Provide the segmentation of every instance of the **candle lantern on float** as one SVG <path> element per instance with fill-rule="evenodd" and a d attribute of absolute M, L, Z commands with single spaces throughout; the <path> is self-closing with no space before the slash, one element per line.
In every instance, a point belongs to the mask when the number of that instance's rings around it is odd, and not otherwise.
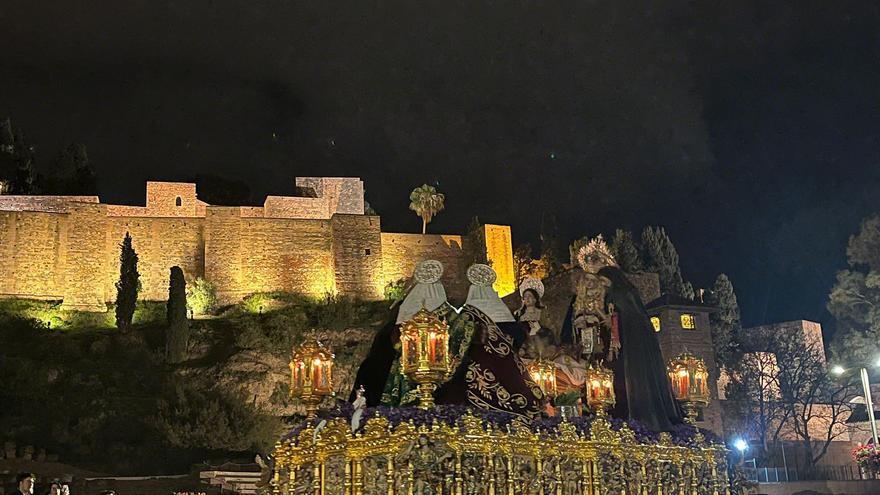
<path fill-rule="evenodd" d="M 290 397 L 298 399 L 305 405 L 308 419 L 314 418 L 319 405 L 324 398 L 333 394 L 332 385 L 333 353 L 322 344 L 312 332 L 294 351 L 290 364 L 291 374 Z"/>
<path fill-rule="evenodd" d="M 606 411 L 615 405 L 616 401 L 613 382 L 614 375 L 611 370 L 600 363 L 596 365 L 590 364 L 586 372 L 585 389 L 587 404 L 594 413 L 598 415 L 604 415 Z"/>
<path fill-rule="evenodd" d="M 449 332 L 448 325 L 436 315 L 423 307 L 413 317 L 401 326 L 400 337 L 402 352 L 400 361 L 401 365 L 401 373 L 418 386 L 420 398 L 420 407 L 426 409 L 434 405 L 433 394 L 439 383 L 446 379 L 450 372 L 450 359 L 448 350 Z"/>
<path fill-rule="evenodd" d="M 700 410 L 708 406 L 710 398 L 708 384 L 708 372 L 704 361 L 689 352 L 685 349 L 680 355 L 669 361 L 667 368 L 670 381 L 672 386 L 674 397 L 682 403 L 688 415 L 687 419 L 691 423 L 695 422 Z"/>
<path fill-rule="evenodd" d="M 557 396 L 557 390 L 556 371 L 555 364 L 541 359 L 536 359 L 527 365 L 527 370 L 531 378 L 539 387 L 545 395 L 552 398 Z"/>

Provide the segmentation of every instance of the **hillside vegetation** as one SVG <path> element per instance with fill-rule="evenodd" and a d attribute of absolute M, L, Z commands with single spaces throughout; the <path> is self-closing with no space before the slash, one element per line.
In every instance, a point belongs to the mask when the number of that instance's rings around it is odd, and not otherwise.
<path fill-rule="evenodd" d="M 226 308 L 218 315 L 190 321 L 192 332 L 185 361 L 171 366 L 164 358 L 165 338 L 165 302 L 139 302 L 131 332 L 121 332 L 113 327 L 113 309 L 101 314 L 60 311 L 58 303 L 18 300 L 0 300 L 0 363 L 1 441 L 12 441 L 57 454 L 61 461 L 101 472 L 124 473 L 185 472 L 192 463 L 212 459 L 231 458 L 252 459 L 255 452 L 268 452 L 288 418 L 299 410 L 288 398 L 289 352 L 313 328 L 336 354 L 335 389 L 346 399 L 356 366 L 364 356 L 375 331 L 389 315 L 388 302 L 367 302 L 329 297 L 320 300 L 282 293 L 252 295 L 240 304 Z"/>

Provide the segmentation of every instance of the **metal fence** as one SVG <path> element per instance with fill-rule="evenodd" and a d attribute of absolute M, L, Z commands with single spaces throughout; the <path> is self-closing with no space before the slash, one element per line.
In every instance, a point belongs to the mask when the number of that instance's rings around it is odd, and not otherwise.
<path fill-rule="evenodd" d="M 742 469 L 749 480 L 760 483 L 780 483 L 797 481 L 816 480 L 842 481 L 863 480 L 873 480 L 880 479 L 876 474 L 865 472 L 854 465 L 841 465 L 817 466 L 812 473 L 804 473 L 792 468 L 786 469 L 782 467 L 756 467 L 747 463 Z"/>

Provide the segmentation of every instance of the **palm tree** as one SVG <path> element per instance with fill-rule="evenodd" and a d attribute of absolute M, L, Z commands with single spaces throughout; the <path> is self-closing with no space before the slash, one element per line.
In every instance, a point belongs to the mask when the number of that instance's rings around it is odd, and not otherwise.
<path fill-rule="evenodd" d="M 409 209 L 413 211 L 422 218 L 423 226 L 422 234 L 426 234 L 426 227 L 435 215 L 444 209 L 444 204 L 445 196 L 437 191 L 435 187 L 425 184 L 416 188 L 411 192 Z"/>

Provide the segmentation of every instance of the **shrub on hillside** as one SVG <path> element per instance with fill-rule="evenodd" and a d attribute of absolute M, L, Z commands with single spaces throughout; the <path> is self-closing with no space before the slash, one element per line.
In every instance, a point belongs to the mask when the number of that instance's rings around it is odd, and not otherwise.
<path fill-rule="evenodd" d="M 273 309 L 275 305 L 273 296 L 269 293 L 259 292 L 248 295 L 244 298 L 241 304 L 241 308 L 246 312 L 251 313 L 261 313 Z"/>
<path fill-rule="evenodd" d="M 6 318 L 18 318 L 31 319 L 35 327 L 54 330 L 60 329 L 105 328 L 112 328 L 115 324 L 114 316 L 112 310 L 102 313 L 61 310 L 61 301 L 47 301 L 20 299 L 0 299 L 0 325 Z"/>
<path fill-rule="evenodd" d="M 187 293 L 186 298 L 188 308 L 192 310 L 194 314 L 200 315 L 209 313 L 215 309 L 217 302 L 216 288 L 212 283 L 198 276 L 187 284 Z"/>
<path fill-rule="evenodd" d="M 280 433 L 281 423 L 279 419 L 254 411 L 245 396 L 225 393 L 207 388 L 207 384 L 177 383 L 159 402 L 158 412 L 152 422 L 170 445 L 181 448 L 192 449 L 219 450 L 238 452 L 250 451 L 257 452 L 269 452 Z"/>
<path fill-rule="evenodd" d="M 146 301 L 142 300 L 137 302 L 136 308 L 133 317 L 133 324 L 139 325 L 164 324 L 166 320 L 166 301 Z"/>
<path fill-rule="evenodd" d="M 240 318 L 235 321 L 240 329 L 235 336 L 236 345 L 241 348 L 257 350 L 282 355 L 289 354 L 295 341 L 297 335 L 306 331 L 309 327 L 309 320 L 302 307 L 294 306 L 284 310 L 267 314 L 261 318 L 247 317 Z"/>
<path fill-rule="evenodd" d="M 402 300 L 405 295 L 406 283 L 406 279 L 399 279 L 399 280 L 390 282 L 386 285 L 384 291 L 384 295 L 385 299 L 389 301 L 393 301 Z"/>
<path fill-rule="evenodd" d="M 387 302 L 366 302 L 349 297 L 328 294 L 322 300 L 308 307 L 311 326 L 315 328 L 329 330 L 342 330 L 348 328 L 370 325 L 375 323 L 387 313 Z"/>

